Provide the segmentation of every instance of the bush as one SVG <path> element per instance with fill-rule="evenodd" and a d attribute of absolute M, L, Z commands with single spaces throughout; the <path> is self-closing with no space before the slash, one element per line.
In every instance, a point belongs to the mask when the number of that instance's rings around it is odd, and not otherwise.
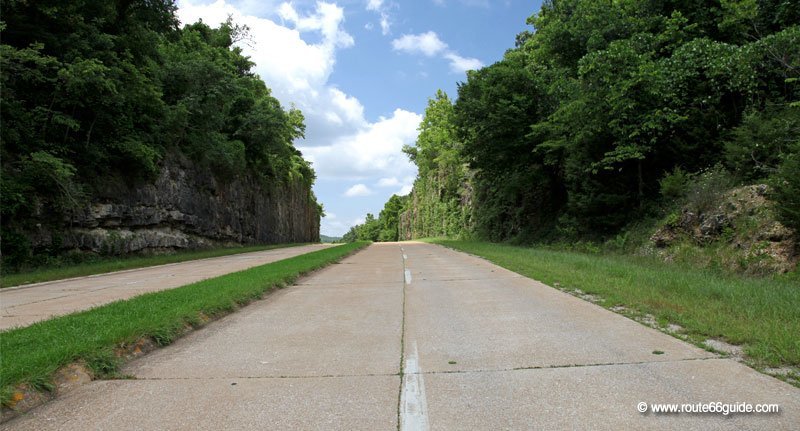
<path fill-rule="evenodd" d="M 782 155 L 790 151 L 790 143 L 797 139 L 800 134 L 800 108 L 788 106 L 782 107 L 771 106 L 762 112 L 756 112 L 746 115 L 741 125 L 732 130 L 731 136 L 725 147 L 725 158 L 727 166 L 740 178 L 744 180 L 757 180 L 766 178 L 775 173 L 781 162 Z"/>
<path fill-rule="evenodd" d="M 691 174 L 684 171 L 679 167 L 677 167 L 671 172 L 664 176 L 664 178 L 660 180 L 660 190 L 662 197 L 671 201 L 676 201 L 684 197 L 687 192 L 687 185 L 692 178 Z"/>
<path fill-rule="evenodd" d="M 699 213 L 705 212 L 711 210 L 720 200 L 723 195 L 734 185 L 734 181 L 731 175 L 722 165 L 718 164 L 712 168 L 702 171 L 687 183 L 686 198 L 687 205 L 690 210 Z"/>
<path fill-rule="evenodd" d="M 776 203 L 777 216 L 782 223 L 800 232 L 800 140 L 794 146 L 792 152 L 784 157 L 778 171 L 772 178 L 772 198 Z"/>
<path fill-rule="evenodd" d="M 16 230 L 4 228 L 0 232 L 2 232 L 1 246 L 2 262 L 2 267 L 4 274 L 17 268 L 30 258 L 32 249 L 29 241 L 26 236 Z"/>

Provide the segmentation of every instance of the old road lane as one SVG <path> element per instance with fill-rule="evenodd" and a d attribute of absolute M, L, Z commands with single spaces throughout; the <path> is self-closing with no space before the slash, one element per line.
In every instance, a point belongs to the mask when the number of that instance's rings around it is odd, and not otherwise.
<path fill-rule="evenodd" d="M 417 243 L 391 243 L 374 245 L 297 283 L 129 364 L 123 371 L 131 379 L 90 382 L 2 426 L 9 430 L 164 429 L 273 429 L 366 430 L 635 429 L 715 430 L 720 429 L 797 429 L 800 422 L 800 389 L 636 323 L 624 317 L 471 256 L 433 245 Z M 639 404 L 666 403 L 717 403 L 779 404 L 779 414 L 658 414 L 638 411 Z"/>
<path fill-rule="evenodd" d="M 135 269 L 75 278 L 0 289 L 0 330 L 29 325 L 35 322 L 55 316 L 62 315 L 150 292 L 174 288 L 202 280 L 311 252 L 331 245 L 325 244 L 312 244 L 231 255 Z"/>

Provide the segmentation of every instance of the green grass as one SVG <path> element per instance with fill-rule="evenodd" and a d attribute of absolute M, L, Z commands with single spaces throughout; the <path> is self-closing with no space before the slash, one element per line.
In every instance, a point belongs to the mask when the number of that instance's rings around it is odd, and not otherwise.
<path fill-rule="evenodd" d="M 727 276 L 707 270 L 694 269 L 631 256 L 589 254 L 470 241 L 432 239 L 428 241 L 480 256 L 508 269 L 550 285 L 557 283 L 568 290 L 577 289 L 603 298 L 601 305 L 608 307 L 620 305 L 639 313 L 652 314 L 663 324 L 669 322 L 681 325 L 691 340 L 699 341 L 712 337 L 743 346 L 754 366 L 800 365 L 800 283 L 795 279 L 746 278 L 739 276 Z"/>
<path fill-rule="evenodd" d="M 59 368 L 74 361 L 83 360 L 95 372 L 113 375 L 117 361 L 113 354 L 113 348 L 145 338 L 150 338 L 162 345 L 168 344 L 189 326 L 201 326 L 205 319 L 228 313 L 240 306 L 258 298 L 273 288 L 291 283 L 300 275 L 327 265 L 365 246 L 365 242 L 332 247 L 169 290 L 152 293 L 113 303 L 89 310 L 37 323 L 27 327 L 0 332 L 0 388 L 6 402 L 14 385 L 28 383 L 35 387 L 46 388 L 52 374 Z"/>
<path fill-rule="evenodd" d="M 16 273 L 3 274 L 0 288 L 91 275 L 172 263 L 251 252 L 301 245 L 302 244 L 273 244 L 271 245 L 264 245 L 237 247 L 231 247 L 194 251 L 190 251 L 159 255 L 116 257 L 98 257 L 95 261 L 61 265 L 53 267 L 42 267 Z"/>

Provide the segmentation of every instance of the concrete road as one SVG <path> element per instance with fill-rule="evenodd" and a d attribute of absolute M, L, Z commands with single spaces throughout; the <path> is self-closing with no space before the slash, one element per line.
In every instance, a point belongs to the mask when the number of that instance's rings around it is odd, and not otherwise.
<path fill-rule="evenodd" d="M 424 243 L 377 244 L 300 282 L 128 365 L 124 372 L 134 379 L 92 382 L 0 427 L 8 430 L 161 429 L 369 430 L 628 429 L 722 430 L 745 429 L 797 429 L 800 422 L 800 390 L 728 359 L 724 359 L 586 302 L 468 255 Z M 638 403 L 779 403 L 779 414 L 641 414 L 636 410 Z"/>
<path fill-rule="evenodd" d="M 0 330 L 21 326 L 26 326 L 38 321 L 90 308 L 118 300 L 126 299 L 149 292 L 170 289 L 206 279 L 303 254 L 330 246 L 326 244 L 315 244 L 303 246 L 291 247 L 190 261 L 96 275 L 0 289 Z"/>

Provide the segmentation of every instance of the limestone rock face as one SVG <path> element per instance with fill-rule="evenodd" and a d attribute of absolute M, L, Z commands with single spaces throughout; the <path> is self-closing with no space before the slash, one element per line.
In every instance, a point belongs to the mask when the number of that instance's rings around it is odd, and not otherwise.
<path fill-rule="evenodd" d="M 219 181 L 212 173 L 173 159 L 165 162 L 157 179 L 150 183 L 131 185 L 119 181 L 101 185 L 91 198 L 91 202 L 85 209 L 64 222 L 63 230 L 50 227 L 31 233 L 33 246 L 43 246 L 58 241 L 62 248 L 116 254 L 121 254 L 146 250 L 199 248 L 218 245 L 265 243 L 314 242 L 319 241 L 319 210 L 308 186 L 300 182 L 267 184 L 251 175 L 242 175 L 238 179 L 225 183 Z"/>
<path fill-rule="evenodd" d="M 709 210 L 704 213 L 697 213 L 694 209 L 684 207 L 674 219 L 663 224 L 650 236 L 650 241 L 658 254 L 668 261 L 673 260 L 677 250 L 688 244 L 715 250 L 718 255 L 715 260 L 732 270 L 753 274 L 766 274 L 787 272 L 795 269 L 800 259 L 800 245 L 796 232 L 777 221 L 772 210 L 772 203 L 767 199 L 768 187 L 763 184 L 735 187 L 719 197 L 718 202 Z"/>

